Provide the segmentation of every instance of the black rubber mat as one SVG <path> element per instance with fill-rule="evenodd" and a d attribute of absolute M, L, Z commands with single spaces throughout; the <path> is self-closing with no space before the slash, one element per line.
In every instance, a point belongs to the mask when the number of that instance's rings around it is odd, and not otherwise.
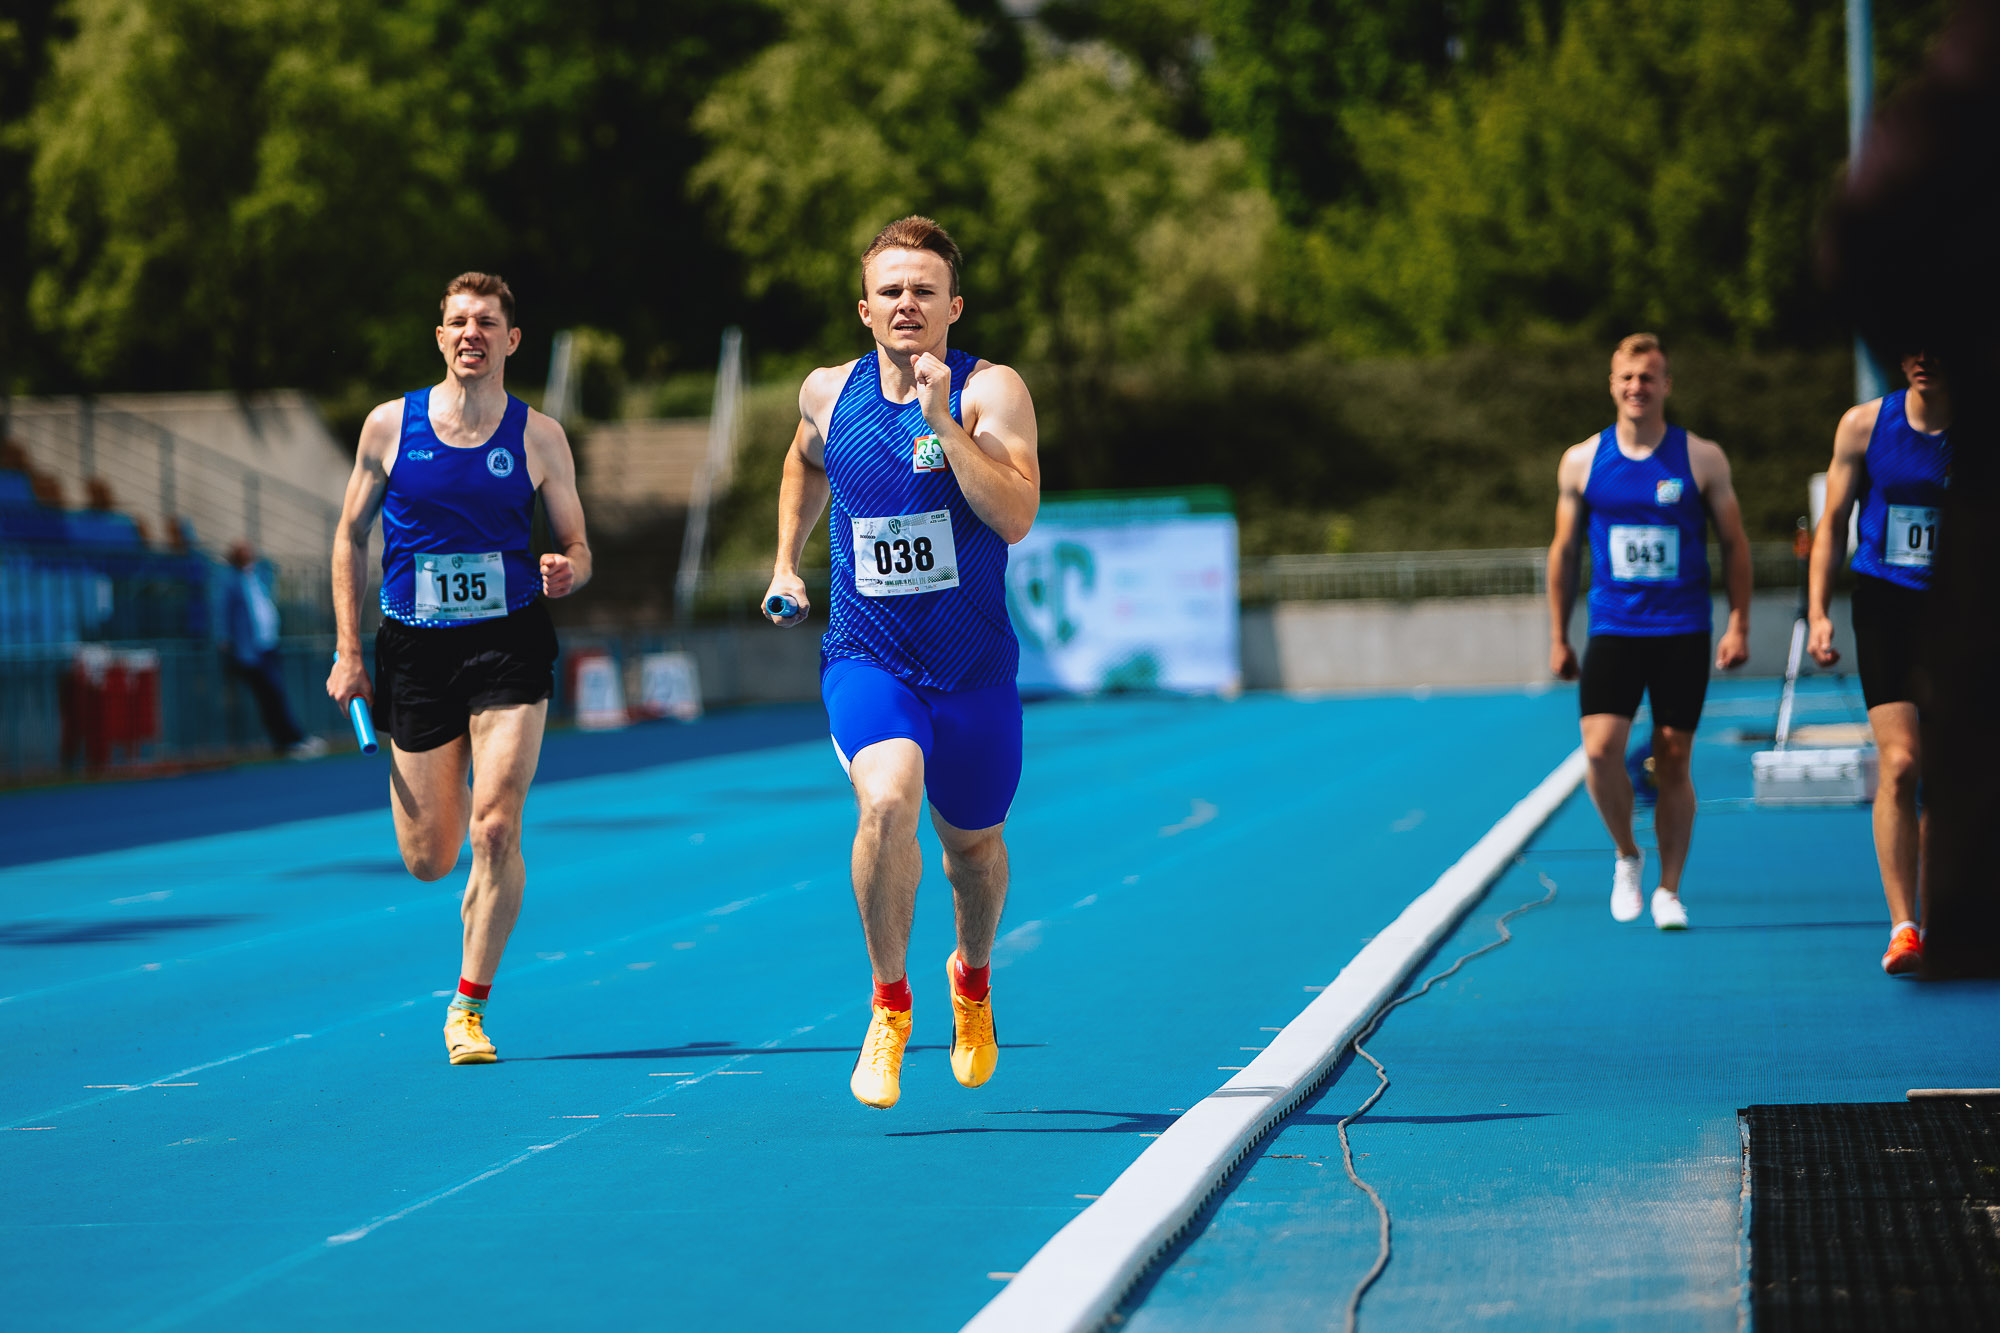
<path fill-rule="evenodd" d="M 2000 1101 L 1926 1099 L 1905 1103 L 1752 1106 L 1741 1111 L 1749 1183 L 1749 1312 L 1757 1333 L 1838 1333 L 1845 1330 L 1909 1330 L 1913 1333 L 2000 1329 Z"/>

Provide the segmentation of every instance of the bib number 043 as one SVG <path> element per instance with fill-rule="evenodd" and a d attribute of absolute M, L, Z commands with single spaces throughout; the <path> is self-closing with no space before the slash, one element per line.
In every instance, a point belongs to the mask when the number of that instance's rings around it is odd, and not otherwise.
<path fill-rule="evenodd" d="M 1619 581 L 1667 582 L 1678 579 L 1680 531 L 1677 527 L 1648 525 L 1610 525 L 1607 535 L 1612 576 Z"/>
<path fill-rule="evenodd" d="M 900 596 L 939 591 L 959 585 L 954 539 L 949 509 L 925 513 L 852 519 L 856 591 L 868 597 Z"/>
<path fill-rule="evenodd" d="M 414 588 L 416 612 L 420 618 L 443 621 L 463 621 L 498 617 L 508 613 L 504 563 L 501 552 L 484 553 L 422 555 L 415 557 Z"/>

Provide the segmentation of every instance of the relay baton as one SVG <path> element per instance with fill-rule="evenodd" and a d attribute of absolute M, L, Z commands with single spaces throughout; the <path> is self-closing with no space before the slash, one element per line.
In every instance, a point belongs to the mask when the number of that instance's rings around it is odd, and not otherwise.
<path fill-rule="evenodd" d="M 365 699 L 357 697 L 349 701 L 348 712 L 359 748 L 363 754 L 371 755 L 378 752 L 378 742 Z M 338 661 L 337 652 L 333 660 Z"/>
<path fill-rule="evenodd" d="M 795 600 L 784 594 L 773 594 L 766 599 L 765 610 L 768 615 L 783 619 L 789 619 L 799 615 L 799 606 Z"/>

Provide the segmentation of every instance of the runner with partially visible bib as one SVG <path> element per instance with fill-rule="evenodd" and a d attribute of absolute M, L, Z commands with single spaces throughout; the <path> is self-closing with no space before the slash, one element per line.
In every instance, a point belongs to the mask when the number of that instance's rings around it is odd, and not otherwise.
<path fill-rule="evenodd" d="M 1924 824 L 1918 801 L 1922 773 L 1919 663 L 1927 631 L 1929 595 L 1951 465 L 1949 396 L 1934 361 L 1921 352 L 1902 358 L 1908 388 L 1848 409 L 1837 428 L 1833 460 L 1828 468 L 1825 506 L 1814 540 L 1810 570 L 1808 649 L 1822 667 L 1839 662 L 1831 613 L 1832 587 L 1845 546 L 1852 507 L 1860 502 L 1851 605 L 1857 658 L 1868 716 L 1878 753 L 1878 783 L 1873 808 L 1873 838 L 1891 922 L 1890 941 L 1880 963 L 1889 975 L 1916 974 L 1922 967 L 1922 849 Z"/>
<path fill-rule="evenodd" d="M 875 340 L 873 351 L 845 365 L 815 370 L 801 387 L 799 424 L 783 468 L 775 571 L 765 597 L 766 615 L 781 626 L 803 623 L 811 607 L 798 567 L 808 533 L 830 502 L 831 605 L 822 647 L 822 690 L 835 749 L 857 796 L 860 815 L 850 863 L 874 981 L 870 1024 L 849 1083 L 855 1098 L 874 1108 L 895 1104 L 913 1007 L 906 956 L 922 862 L 917 826 L 927 799 L 954 899 L 958 946 L 946 961 L 953 1022 L 951 1071 L 968 1088 L 986 1083 L 997 1064 L 989 960 L 1008 885 L 1004 824 L 1021 773 L 1021 706 L 1015 683 L 1019 651 L 1005 608 L 1006 548 L 1026 535 L 1040 502 L 1035 417 L 1028 391 L 1016 372 L 947 346 L 948 329 L 961 313 L 958 248 L 939 225 L 911 216 L 885 227 L 862 256 L 859 314 Z"/>
<path fill-rule="evenodd" d="M 1642 698 L 1650 699 L 1660 877 L 1651 898 L 1651 917 L 1660 930 L 1685 929 L 1688 915 L 1678 895 L 1696 811 L 1689 759 L 1709 680 L 1712 609 L 1706 539 L 1712 521 L 1723 557 L 1730 609 L 1728 625 L 1712 656 L 1717 670 L 1746 662 L 1751 571 L 1748 546 L 1725 455 L 1717 445 L 1665 422 L 1665 402 L 1672 386 L 1665 354 L 1653 334 L 1635 334 L 1622 341 L 1612 357 L 1611 392 L 1619 411 L 1616 423 L 1566 451 L 1558 468 L 1559 502 L 1548 567 L 1552 671 L 1563 680 L 1578 678 L 1587 788 L 1616 847 L 1610 909 L 1616 921 L 1634 921 L 1642 911 L 1643 855 L 1632 834 L 1633 790 L 1624 759 L 1631 726 Z M 1591 557 L 1587 650 L 1580 670 L 1568 634 L 1585 544 Z"/>
<path fill-rule="evenodd" d="M 354 697 L 370 700 L 377 729 L 390 738 L 391 806 L 399 847 L 409 872 L 428 882 L 449 874 L 469 833 L 473 860 L 462 906 L 464 928 L 458 989 L 447 1007 L 445 1038 L 451 1064 L 492 1063 L 498 1056 L 482 1025 L 490 988 L 521 905 L 526 880 L 519 835 L 526 793 L 537 766 L 558 644 L 543 598 L 567 596 L 589 581 L 591 562 L 570 448 L 561 425 L 505 392 L 504 363 L 520 344 L 512 293 L 498 276 L 467 272 L 447 286 L 435 339 L 447 365 L 444 381 L 375 407 L 364 424 L 334 543 L 333 578 L 338 655 L 326 689 L 343 711 Z M 381 606 L 373 682 L 364 667 L 358 628 L 369 530 L 379 511 L 384 523 Z M 538 491 L 559 553 L 532 556 L 529 539 Z"/>

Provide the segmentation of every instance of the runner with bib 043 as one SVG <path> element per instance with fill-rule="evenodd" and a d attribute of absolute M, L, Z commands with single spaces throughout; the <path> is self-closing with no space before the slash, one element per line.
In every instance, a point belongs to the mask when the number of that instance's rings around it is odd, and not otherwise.
<path fill-rule="evenodd" d="M 1643 857 L 1632 835 L 1633 791 L 1624 760 L 1631 724 L 1642 698 L 1651 699 L 1661 878 L 1651 900 L 1653 920 L 1662 930 L 1686 927 L 1678 886 L 1691 838 L 1695 801 L 1688 765 L 1708 682 L 1712 612 L 1706 538 L 1712 520 L 1725 561 L 1730 614 L 1712 661 L 1721 670 L 1746 661 L 1751 563 L 1726 457 L 1718 446 L 1664 421 L 1671 384 L 1665 354 L 1654 334 L 1636 334 L 1624 340 L 1612 357 L 1611 392 L 1619 412 L 1616 423 L 1566 451 L 1560 464 L 1556 531 L 1548 565 L 1552 671 L 1562 679 L 1582 678 L 1579 695 L 1588 789 L 1616 846 L 1611 911 L 1617 921 L 1635 920 L 1642 910 Z M 1591 557 L 1588 650 L 1580 669 L 1567 634 L 1585 545 Z"/>
<path fill-rule="evenodd" d="M 1025 536 L 1039 506 L 1039 476 L 1033 403 L 1016 372 L 946 345 L 960 312 L 958 247 L 935 221 L 911 216 L 885 227 L 862 256 L 859 314 L 875 346 L 853 362 L 812 372 L 800 391 L 800 420 L 783 473 L 775 570 L 763 602 L 767 617 L 781 625 L 799 624 L 811 608 L 797 570 L 807 533 L 830 501 L 831 622 L 822 642 L 822 688 L 836 753 L 849 773 L 860 811 L 850 862 L 874 983 L 871 1022 L 849 1084 L 856 1099 L 878 1109 L 895 1104 L 913 1009 L 905 958 L 923 860 L 916 837 L 926 797 L 954 896 L 958 946 L 946 962 L 953 1024 L 952 1073 L 967 1088 L 985 1083 L 997 1063 L 988 962 L 1008 882 L 1003 826 L 1021 772 L 1021 707 L 1015 683 L 1019 652 L 1005 608 L 1007 545 Z"/>

